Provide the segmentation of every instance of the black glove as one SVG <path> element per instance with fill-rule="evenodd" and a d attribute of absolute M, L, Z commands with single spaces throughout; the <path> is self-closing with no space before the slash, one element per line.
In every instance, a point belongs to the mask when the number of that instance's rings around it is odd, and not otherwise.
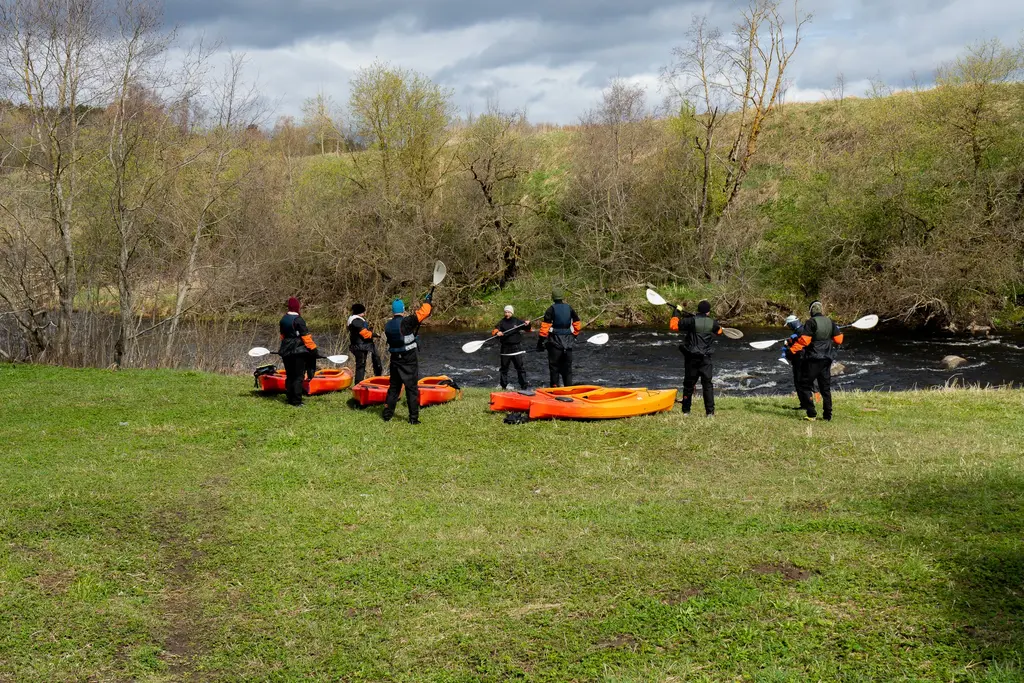
<path fill-rule="evenodd" d="M 432 291 L 427 293 L 427 294 L 424 298 L 424 302 L 430 304 L 432 301 L 432 296 L 433 292 Z"/>

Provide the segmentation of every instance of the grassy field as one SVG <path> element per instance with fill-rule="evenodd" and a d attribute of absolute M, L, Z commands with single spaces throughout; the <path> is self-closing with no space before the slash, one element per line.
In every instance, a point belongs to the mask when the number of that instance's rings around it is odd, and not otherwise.
<path fill-rule="evenodd" d="M 839 395 L 834 423 L 801 423 L 790 398 L 722 399 L 717 420 L 666 415 L 605 423 L 535 423 L 513 426 L 486 412 L 486 392 L 469 390 L 459 403 L 424 410 L 420 427 L 380 421 L 378 410 L 352 411 L 343 395 L 315 397 L 303 411 L 254 395 L 246 378 L 163 371 L 118 372 L 0 365 L 0 681 L 444 680 L 448 681 L 853 680 L 1018 681 L 1024 679 L 1024 392 L 972 391 Z"/>

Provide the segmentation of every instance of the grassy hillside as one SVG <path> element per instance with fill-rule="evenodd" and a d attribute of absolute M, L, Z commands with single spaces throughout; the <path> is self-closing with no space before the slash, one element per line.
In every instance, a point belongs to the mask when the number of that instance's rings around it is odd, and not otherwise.
<path fill-rule="evenodd" d="M 457 403 L 424 410 L 421 427 L 381 422 L 376 410 L 350 411 L 344 394 L 314 398 L 303 411 L 253 394 L 246 379 L 162 371 L 119 372 L 2 366 L 0 513 L 0 681 L 175 680 L 852 680 L 1017 681 L 1024 675 L 1024 561 L 1019 540 L 1024 529 L 1023 394 L 1011 390 L 838 395 L 834 423 L 800 423 L 786 398 L 722 399 L 716 421 L 671 415 L 601 423 L 538 422 L 512 427 L 486 411 L 486 392 L 470 391 Z"/>

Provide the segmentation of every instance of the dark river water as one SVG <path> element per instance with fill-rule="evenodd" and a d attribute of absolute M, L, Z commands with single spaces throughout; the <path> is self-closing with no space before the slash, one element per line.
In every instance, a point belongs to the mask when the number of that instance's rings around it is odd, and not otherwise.
<path fill-rule="evenodd" d="M 847 330 L 846 341 L 839 352 L 838 362 L 846 368 L 833 382 L 844 389 L 877 390 L 900 390 L 941 386 L 952 384 L 1024 386 L 1024 335 L 981 337 L 916 338 L 877 331 L 866 332 Z M 603 347 L 578 342 L 574 355 L 574 383 L 615 386 L 680 387 L 683 380 L 683 358 L 678 349 L 679 336 L 667 331 L 649 329 L 609 330 L 611 340 Z M 730 394 L 775 394 L 792 392 L 792 369 L 779 361 L 781 344 L 765 351 L 754 350 L 746 342 L 785 337 L 779 330 L 745 330 L 746 338 L 736 341 L 721 339 L 715 348 L 715 387 Z M 467 386 L 497 387 L 498 380 L 498 357 L 496 348 L 488 346 L 473 355 L 461 353 L 460 346 L 467 341 L 484 338 L 488 333 L 425 333 L 420 367 L 423 374 L 445 373 Z M 527 353 L 526 364 L 530 383 L 547 383 L 546 354 Z M 960 356 L 968 361 L 954 370 L 946 370 L 941 360 L 948 355 Z"/>
<path fill-rule="evenodd" d="M 877 330 L 865 331 L 848 330 L 837 361 L 846 367 L 833 383 L 846 390 L 900 390 L 944 386 L 949 384 L 991 386 L 1007 385 L 1024 386 L 1024 334 L 983 337 L 914 337 Z M 683 360 L 678 348 L 679 336 L 665 329 L 608 330 L 610 341 L 602 347 L 580 342 L 574 352 L 574 383 L 613 386 L 680 387 L 683 379 Z M 792 370 L 779 361 L 781 344 L 763 352 L 750 348 L 748 341 L 785 337 L 785 332 L 777 329 L 747 329 L 743 341 L 719 340 L 715 352 L 715 386 L 724 393 L 750 395 L 788 393 L 792 391 Z M 497 388 L 499 353 L 493 340 L 473 355 L 461 352 L 464 342 L 486 338 L 490 332 L 425 330 L 421 336 L 420 375 L 447 374 L 463 386 Z M 530 385 L 547 384 L 546 354 L 531 352 L 524 357 Z M 321 346 L 333 352 L 345 351 L 336 334 L 313 332 Z M 968 361 L 954 370 L 946 370 L 941 360 L 948 355 L 960 356 Z M 250 334 L 245 339 L 274 348 L 273 339 L 262 340 Z M 528 348 L 534 347 L 536 335 L 530 334 Z M 583 340 L 596 332 L 592 331 L 581 334 Z"/>
<path fill-rule="evenodd" d="M 984 336 L 917 336 L 881 329 L 868 331 L 846 330 L 846 343 L 841 347 L 838 360 L 846 369 L 833 380 L 842 389 L 891 391 L 951 385 L 1024 386 L 1024 333 Z M 678 348 L 679 336 L 663 329 L 609 329 L 610 341 L 602 347 L 581 342 L 598 330 L 584 331 L 574 353 L 574 383 L 673 389 L 682 385 L 683 360 Z M 176 353 L 176 366 L 245 375 L 261 364 L 278 360 L 273 355 L 263 359 L 250 359 L 245 353 L 252 346 L 278 347 L 276 327 L 251 322 L 192 325 L 185 330 Z M 744 329 L 745 338 L 737 341 L 720 338 L 715 349 L 715 386 L 724 393 L 740 395 L 780 394 L 792 392 L 791 368 L 779 362 L 780 344 L 766 351 L 753 350 L 746 342 L 787 336 L 783 328 L 769 329 Z M 494 340 L 472 355 L 461 352 L 463 343 L 488 337 L 489 331 L 460 331 L 424 328 L 421 338 L 420 375 L 447 374 L 463 386 L 493 388 L 498 386 L 498 350 Z M 326 353 L 347 353 L 347 338 L 343 326 L 312 328 L 313 336 Z M 95 350 L 98 354 L 83 359 L 88 365 L 109 366 L 113 335 L 101 330 L 101 334 L 81 347 Z M 534 387 L 547 384 L 546 354 L 531 352 L 524 357 L 529 381 Z M 154 366 L 159 358 L 160 336 L 142 337 L 138 366 Z M 0 318 L 0 348 L 16 355 L 17 347 L 12 329 Z M 955 370 L 946 370 L 941 359 L 952 354 L 967 360 Z M 527 348 L 534 348 L 536 333 L 527 334 Z"/>

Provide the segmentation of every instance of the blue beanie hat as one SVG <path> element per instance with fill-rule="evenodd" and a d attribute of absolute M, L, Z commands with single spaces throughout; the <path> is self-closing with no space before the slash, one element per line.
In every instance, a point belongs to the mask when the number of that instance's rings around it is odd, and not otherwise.
<path fill-rule="evenodd" d="M 395 299 L 392 304 L 392 314 L 400 314 L 405 312 L 405 308 L 404 303 L 401 299 Z"/>

